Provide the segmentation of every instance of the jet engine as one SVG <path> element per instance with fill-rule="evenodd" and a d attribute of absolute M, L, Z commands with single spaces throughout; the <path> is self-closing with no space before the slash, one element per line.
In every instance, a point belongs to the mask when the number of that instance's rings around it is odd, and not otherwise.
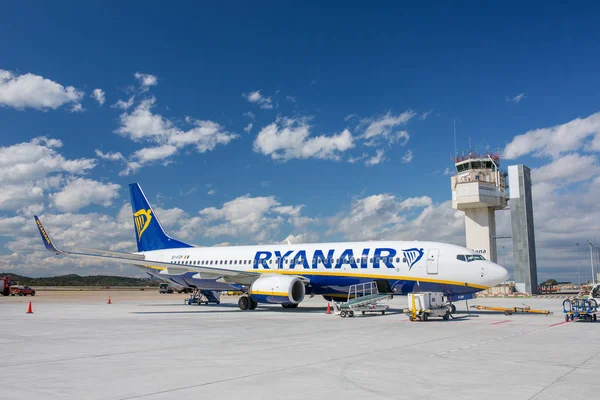
<path fill-rule="evenodd" d="M 303 281 L 297 277 L 284 275 L 264 275 L 253 282 L 249 289 L 249 293 L 254 300 L 260 303 L 283 304 L 290 304 L 295 305 L 303 301 L 305 294 L 305 287 Z"/>

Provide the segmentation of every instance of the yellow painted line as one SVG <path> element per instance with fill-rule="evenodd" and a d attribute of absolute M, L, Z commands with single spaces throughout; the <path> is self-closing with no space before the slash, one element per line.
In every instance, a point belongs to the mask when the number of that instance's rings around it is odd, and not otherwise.
<path fill-rule="evenodd" d="M 329 276 L 333 276 L 353 278 L 355 277 L 380 279 L 395 280 L 414 281 L 447 284 L 457 286 L 465 286 L 465 282 L 461 282 L 419 277 L 390 275 L 364 274 L 359 274 L 345 275 L 340 273 L 323 271 L 314 271 L 308 272 L 308 270 L 278 270 L 275 269 L 271 270 L 246 270 L 246 272 L 263 273 L 272 273 L 288 275 L 296 275 L 303 276 L 308 275 Z M 489 288 L 489 286 L 481 285 L 470 283 L 466 283 L 466 286 L 484 290 Z"/>
<path fill-rule="evenodd" d="M 276 296 L 288 297 L 288 293 L 286 292 L 277 292 L 259 291 L 250 291 L 250 294 L 257 295 Z"/>

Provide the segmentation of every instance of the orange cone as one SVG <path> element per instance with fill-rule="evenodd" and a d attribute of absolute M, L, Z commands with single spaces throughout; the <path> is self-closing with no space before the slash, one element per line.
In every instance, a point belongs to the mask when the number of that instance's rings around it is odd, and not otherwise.
<path fill-rule="evenodd" d="M 107 304 L 112 304 L 111 301 L 110 296 L 108 296 L 108 299 Z"/>
<path fill-rule="evenodd" d="M 29 304 L 28 309 L 26 313 L 28 314 L 32 314 L 33 313 L 32 308 L 32 303 L 30 300 Z"/>
<path fill-rule="evenodd" d="M 328 301 L 327 306 L 326 314 L 331 314 L 331 310 L 330 301 L 329 303 Z"/>

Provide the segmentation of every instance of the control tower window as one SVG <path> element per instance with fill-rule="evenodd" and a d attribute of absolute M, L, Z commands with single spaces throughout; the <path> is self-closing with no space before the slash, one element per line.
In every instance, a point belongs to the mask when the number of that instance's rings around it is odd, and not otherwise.
<path fill-rule="evenodd" d="M 471 162 L 472 169 L 482 169 L 482 162 L 478 161 L 475 161 Z"/>

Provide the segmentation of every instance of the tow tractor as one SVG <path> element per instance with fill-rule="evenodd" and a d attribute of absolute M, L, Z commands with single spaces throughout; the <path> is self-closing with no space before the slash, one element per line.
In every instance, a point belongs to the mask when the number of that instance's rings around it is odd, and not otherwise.
<path fill-rule="evenodd" d="M 444 294 L 437 292 L 423 292 L 419 293 L 408 293 L 408 301 L 409 307 L 403 310 L 412 322 L 417 320 L 426 321 L 431 317 L 440 317 L 444 320 L 449 320 L 452 312 L 452 306 L 449 304 L 444 302 Z"/>
<path fill-rule="evenodd" d="M 565 314 L 565 322 L 572 321 L 576 318 L 592 322 L 597 320 L 596 314 L 598 310 L 598 306 L 596 301 L 592 298 L 588 299 L 577 298 L 573 299 L 568 299 L 563 301 L 563 311 Z"/>
<path fill-rule="evenodd" d="M 379 293 L 376 282 L 372 281 L 360 284 L 350 285 L 347 300 L 345 303 L 339 302 L 334 302 L 333 305 L 334 313 L 344 318 L 347 317 L 354 317 L 356 313 L 360 312 L 363 314 L 374 312 L 384 315 L 389 306 L 385 304 L 381 304 L 381 301 L 391 299 L 393 294 L 387 294 Z"/>

